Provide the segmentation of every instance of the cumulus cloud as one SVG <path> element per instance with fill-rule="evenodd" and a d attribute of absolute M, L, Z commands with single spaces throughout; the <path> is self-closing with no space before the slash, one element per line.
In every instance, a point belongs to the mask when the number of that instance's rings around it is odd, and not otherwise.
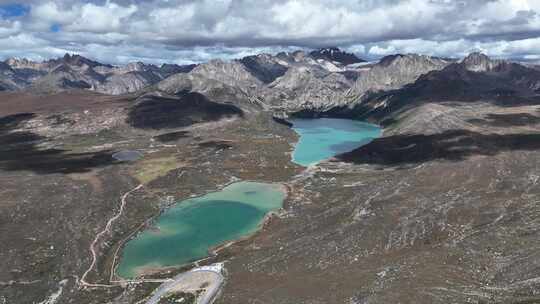
<path fill-rule="evenodd" d="M 194 62 L 216 57 L 230 58 L 261 51 L 273 52 L 295 48 L 312 48 L 328 46 L 339 46 L 369 59 L 395 53 L 422 53 L 439 56 L 458 57 L 474 50 L 481 50 L 494 56 L 529 60 L 540 57 L 537 40 L 540 36 L 540 1 L 532 0 L 277 0 L 87 0 L 28 0 L 23 2 L 0 0 L 0 11 L 8 12 L 0 15 L 0 55 L 39 58 L 52 57 L 63 51 L 75 52 L 114 63 L 138 60 L 157 62 Z M 24 5 L 23 14 L 8 14 L 11 8 Z M 24 40 L 26 47 L 21 47 Z"/>

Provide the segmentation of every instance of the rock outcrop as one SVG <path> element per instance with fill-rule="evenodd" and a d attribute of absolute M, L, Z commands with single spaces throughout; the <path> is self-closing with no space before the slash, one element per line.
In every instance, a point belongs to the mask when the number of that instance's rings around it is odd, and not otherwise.
<path fill-rule="evenodd" d="M 335 47 L 330 47 L 328 48 L 323 48 L 316 50 L 310 52 L 309 54 L 312 58 L 317 59 L 321 59 L 333 62 L 337 62 L 341 64 L 346 65 L 358 63 L 365 62 L 365 60 L 361 59 L 354 54 L 345 52 Z"/>

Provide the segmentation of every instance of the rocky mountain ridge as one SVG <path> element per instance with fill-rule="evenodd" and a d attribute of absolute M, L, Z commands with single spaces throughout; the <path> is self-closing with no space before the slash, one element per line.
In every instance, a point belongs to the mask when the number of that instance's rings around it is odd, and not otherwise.
<path fill-rule="evenodd" d="M 170 76 L 180 73 L 188 73 L 198 65 L 186 65 L 164 64 L 159 67 L 154 65 L 136 62 L 121 66 L 114 66 L 97 62 L 79 55 L 66 54 L 64 57 L 41 62 L 37 62 L 26 59 L 10 58 L 4 61 L 0 67 L 2 74 L 0 80 L 3 90 L 27 90 L 41 92 L 54 92 L 71 89 L 87 89 L 107 94 L 118 95 L 135 92 L 153 85 Z M 213 60 L 202 64 L 193 73 L 231 85 L 240 86 L 260 87 L 271 83 L 284 74 L 292 66 L 305 66 L 312 70 L 316 67 L 319 71 L 318 76 L 331 72 L 338 72 L 342 73 L 348 71 L 346 67 L 349 63 L 358 63 L 363 61 L 354 55 L 342 51 L 336 48 L 316 50 L 309 53 L 299 51 L 288 53 L 283 52 L 275 55 L 265 54 L 250 56 L 228 62 L 220 60 Z"/>
<path fill-rule="evenodd" d="M 159 67 L 138 62 L 120 66 L 103 64 L 78 55 L 67 55 L 61 58 L 38 63 L 23 59 L 8 59 L 0 65 L 0 90 L 27 90 L 41 92 L 50 92 L 69 89 L 85 89 L 113 95 L 136 92 L 174 95 L 192 92 L 203 94 L 214 100 L 220 100 L 254 109 L 259 108 L 270 109 L 276 112 L 308 116 L 319 115 L 370 118 L 380 122 L 404 106 L 427 101 L 499 100 L 512 95 L 514 101 L 527 99 L 537 94 L 540 89 L 540 71 L 534 67 L 492 58 L 480 53 L 473 53 L 460 60 L 447 59 L 415 54 L 399 54 L 387 56 L 375 63 L 367 63 L 355 56 L 333 47 L 309 52 L 300 51 L 253 55 L 231 61 L 213 60 L 197 65 L 163 65 Z"/>
<path fill-rule="evenodd" d="M 26 59 L 10 58 L 0 64 L 0 90 L 21 90 L 42 93 L 50 93 L 73 89 L 87 89 L 107 94 L 116 95 L 131 93 L 158 82 L 173 74 L 191 71 L 195 65 L 181 65 L 165 64 L 159 67 L 151 64 L 145 64 L 141 62 L 131 63 L 124 66 L 115 66 L 94 61 L 79 55 L 66 54 L 62 57 L 41 62 L 37 62 Z"/>

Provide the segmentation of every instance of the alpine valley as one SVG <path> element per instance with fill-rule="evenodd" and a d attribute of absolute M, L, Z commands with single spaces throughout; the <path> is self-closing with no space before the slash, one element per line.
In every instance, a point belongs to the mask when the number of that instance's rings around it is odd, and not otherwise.
<path fill-rule="evenodd" d="M 308 51 L 255 55 L 229 61 L 214 60 L 194 65 L 163 64 L 159 66 L 137 62 L 121 66 L 106 64 L 74 54 L 41 62 L 12 58 L 0 63 L 0 303 L 151 303 L 173 281 L 193 272 L 194 267 L 222 265 L 224 278 L 210 279 L 194 287 L 186 280 L 176 286 L 184 302 L 214 300 L 221 303 L 540 303 L 540 84 L 540 66 L 491 58 L 475 52 L 463 58 L 441 58 L 415 54 L 395 54 L 371 63 L 334 47 Z M 325 152 L 302 164 L 301 148 L 310 153 L 324 145 Z M 181 263 L 167 250 L 182 250 Z"/>

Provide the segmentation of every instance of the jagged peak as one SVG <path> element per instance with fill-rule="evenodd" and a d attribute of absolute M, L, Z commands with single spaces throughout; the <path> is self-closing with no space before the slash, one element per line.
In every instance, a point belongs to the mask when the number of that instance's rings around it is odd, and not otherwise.
<path fill-rule="evenodd" d="M 472 52 L 461 60 L 460 63 L 465 66 L 470 67 L 478 66 L 487 64 L 491 62 L 491 58 L 486 55 L 486 54 L 479 52 Z"/>
<path fill-rule="evenodd" d="M 462 62 L 489 61 L 491 60 L 491 58 L 485 54 L 481 52 L 471 52 L 470 54 L 462 59 Z"/>
<path fill-rule="evenodd" d="M 484 72 L 492 70 L 500 65 L 505 62 L 502 60 L 496 60 L 492 59 L 485 54 L 480 52 L 472 52 L 467 56 L 460 61 L 460 64 L 468 70 L 476 72 Z"/>
<path fill-rule="evenodd" d="M 9 65 L 13 65 L 21 63 L 32 63 L 34 62 L 26 58 L 12 57 L 7 59 L 4 62 Z"/>
<path fill-rule="evenodd" d="M 146 69 L 147 67 L 147 65 L 142 62 L 138 61 L 139 62 L 131 62 L 127 64 L 126 64 L 125 68 L 130 71 L 141 71 Z"/>
<path fill-rule="evenodd" d="M 323 59 L 331 61 L 338 62 L 345 65 L 358 63 L 366 61 L 361 59 L 354 54 L 343 51 L 337 47 L 327 47 L 314 50 L 309 53 L 312 58 L 317 59 Z"/>
<path fill-rule="evenodd" d="M 63 57 L 63 58 L 55 60 L 51 60 L 50 62 L 54 62 L 58 63 L 59 62 L 78 66 L 87 65 L 90 67 L 103 66 L 107 66 L 112 67 L 112 66 L 100 63 L 87 58 L 78 54 L 72 54 L 66 53 Z"/>
<path fill-rule="evenodd" d="M 403 57 L 406 55 L 400 54 L 391 54 L 393 55 L 388 55 L 381 58 L 378 64 L 384 66 L 388 66 L 393 63 L 398 59 Z"/>
<path fill-rule="evenodd" d="M 338 53 L 342 52 L 343 54 L 343 51 L 337 47 L 323 47 L 325 48 L 320 48 L 312 52 L 316 52 L 324 54 L 329 54 Z"/>
<path fill-rule="evenodd" d="M 261 53 L 253 56 L 257 56 L 255 57 L 265 59 L 269 59 L 273 58 L 273 55 L 272 55 L 268 53 Z"/>
<path fill-rule="evenodd" d="M 28 59 L 26 58 L 12 57 L 5 60 L 4 63 L 15 69 L 24 68 L 36 68 L 41 64 L 39 63 Z"/>
<path fill-rule="evenodd" d="M 279 54 L 278 53 L 275 57 L 271 54 L 267 53 L 259 53 L 261 54 L 257 54 L 245 56 L 241 58 L 237 59 L 237 61 L 244 63 L 251 61 L 268 62 L 270 62 L 274 60 L 274 58 L 278 58 Z"/>
<path fill-rule="evenodd" d="M 9 68 L 16 69 L 27 69 L 42 70 L 46 70 L 48 69 L 47 64 L 45 64 L 27 59 L 27 58 L 12 57 L 4 61 L 4 63 L 11 67 Z"/>
<path fill-rule="evenodd" d="M 302 50 L 298 50 L 291 52 L 287 51 L 283 51 L 276 54 L 274 57 L 278 59 L 290 62 L 293 61 L 301 61 L 306 57 L 306 53 Z"/>

